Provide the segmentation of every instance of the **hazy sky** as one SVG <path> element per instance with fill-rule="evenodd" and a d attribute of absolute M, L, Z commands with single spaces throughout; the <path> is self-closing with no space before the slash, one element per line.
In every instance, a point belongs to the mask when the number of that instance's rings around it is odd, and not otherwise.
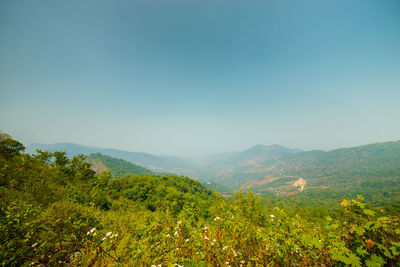
<path fill-rule="evenodd" d="M 277 144 L 304 149 L 327 149 L 400 139 L 400 1 L 352 0 L 313 1 L 265 0 L 259 1 L 209 0 L 77 1 L 29 1 L 2 0 L 0 4 L 0 129 L 27 144 L 34 142 L 52 143 L 67 142 L 159 154 L 188 155 L 238 150 L 257 144 Z"/>

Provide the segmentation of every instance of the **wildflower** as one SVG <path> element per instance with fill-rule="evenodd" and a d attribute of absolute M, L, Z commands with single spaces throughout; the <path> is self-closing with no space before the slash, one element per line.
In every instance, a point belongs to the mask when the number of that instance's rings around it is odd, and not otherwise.
<path fill-rule="evenodd" d="M 229 265 L 229 262 L 225 262 L 226 265 Z"/>
<path fill-rule="evenodd" d="M 245 263 L 245 260 L 241 260 L 240 263 L 243 264 Z"/>
<path fill-rule="evenodd" d="M 234 214 L 231 219 L 234 219 L 235 218 Z"/>
<path fill-rule="evenodd" d="M 209 240 L 209 239 L 206 235 L 204 238 L 205 240 Z"/>
<path fill-rule="evenodd" d="M 206 230 L 209 229 L 207 228 L 209 227 L 205 227 L 201 229 Z"/>
<path fill-rule="evenodd" d="M 238 256 L 237 255 L 236 251 L 232 248 L 231 249 L 233 253 L 234 257 Z"/>
<path fill-rule="evenodd" d="M 189 239 L 186 239 L 185 241 L 186 243 L 189 242 Z"/>
<path fill-rule="evenodd" d="M 106 237 L 110 237 L 108 236 L 112 235 L 112 232 L 108 232 L 106 235 Z"/>
<path fill-rule="evenodd" d="M 96 231 L 96 228 L 94 228 L 90 229 L 87 233 L 87 235 L 89 235 Z"/>
<path fill-rule="evenodd" d="M 365 244 L 366 242 L 366 248 L 369 249 L 373 247 L 374 246 L 374 242 L 370 239 L 366 240 Z"/>
<path fill-rule="evenodd" d="M 166 237 L 169 237 L 170 235 L 171 234 L 167 234 Z"/>
<path fill-rule="evenodd" d="M 270 215 L 271 219 L 272 218 L 276 217 L 274 215 Z"/>
<path fill-rule="evenodd" d="M 102 240 L 103 241 L 107 238 L 105 237 L 103 237 Z"/>
<path fill-rule="evenodd" d="M 178 232 L 176 230 L 174 234 L 176 237 L 178 234 Z"/>
<path fill-rule="evenodd" d="M 220 220 L 221 218 L 220 217 L 216 217 L 215 219 L 214 217 L 214 221 Z"/>
<path fill-rule="evenodd" d="M 226 250 L 228 247 L 228 246 L 226 246 L 222 248 L 224 249 L 222 250 Z"/>
<path fill-rule="evenodd" d="M 34 243 L 31 247 L 33 248 L 37 246 L 38 244 L 39 243 Z"/>

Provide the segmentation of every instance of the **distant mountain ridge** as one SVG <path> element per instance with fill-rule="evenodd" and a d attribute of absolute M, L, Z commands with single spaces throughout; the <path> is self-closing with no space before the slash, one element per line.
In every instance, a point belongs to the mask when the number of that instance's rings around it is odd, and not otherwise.
<path fill-rule="evenodd" d="M 35 153 L 37 149 L 45 150 L 50 152 L 59 151 L 66 151 L 68 156 L 72 156 L 80 154 L 88 155 L 98 153 L 108 156 L 125 160 L 150 169 L 150 170 L 162 172 L 174 172 L 178 174 L 183 170 L 189 169 L 193 168 L 190 163 L 176 157 L 156 156 L 148 153 L 138 152 L 132 152 L 120 150 L 86 146 L 70 143 L 62 143 L 48 144 L 34 143 L 26 147 L 26 151 L 31 154 Z"/>
<path fill-rule="evenodd" d="M 379 192 L 384 197 L 400 202 L 400 141 L 394 141 L 347 148 L 342 148 L 329 151 L 314 150 L 310 151 L 304 151 L 288 148 L 278 145 L 265 146 L 257 145 L 246 150 L 214 155 L 195 160 L 156 156 L 150 154 L 89 147 L 66 143 L 49 145 L 35 144 L 28 147 L 27 151 L 32 154 L 36 148 L 50 151 L 65 150 L 69 155 L 95 153 L 101 153 L 105 155 L 126 160 L 154 171 L 173 173 L 212 182 L 214 187 L 218 188 L 218 184 L 231 190 L 246 187 L 251 187 L 253 191 L 269 194 L 281 195 L 306 194 L 314 190 L 345 192 L 356 191 L 362 193 L 373 193 Z"/>

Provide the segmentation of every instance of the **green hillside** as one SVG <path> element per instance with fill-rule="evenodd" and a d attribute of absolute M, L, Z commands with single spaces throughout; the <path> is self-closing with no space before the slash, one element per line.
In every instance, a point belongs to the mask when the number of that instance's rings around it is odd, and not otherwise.
<path fill-rule="evenodd" d="M 270 159 L 260 163 L 236 167 L 232 166 L 230 171 L 214 177 L 213 181 L 236 188 L 250 186 L 252 190 L 272 196 L 281 195 L 296 199 L 299 198 L 310 199 L 318 195 L 317 199 L 331 199 L 338 197 L 354 196 L 361 193 L 366 196 L 368 200 L 380 205 L 394 203 L 400 203 L 400 141 L 396 141 L 335 150 L 327 152 L 321 151 L 312 151 L 292 153 Z"/>
<path fill-rule="evenodd" d="M 70 157 L 82 154 L 87 155 L 99 153 L 115 158 L 122 159 L 127 161 L 147 168 L 153 171 L 162 172 L 181 174 L 186 174 L 193 173 L 194 166 L 189 161 L 178 158 L 177 157 L 159 156 L 141 152 L 133 152 L 121 150 L 86 146 L 70 143 L 60 143 L 50 144 L 32 143 L 27 148 L 27 152 L 31 154 L 35 154 L 37 149 L 50 152 L 61 151 L 65 151 L 68 157 Z"/>
<path fill-rule="evenodd" d="M 86 159 L 86 161 L 92 164 L 92 169 L 99 173 L 106 171 L 111 171 L 113 176 L 118 179 L 127 174 L 141 174 L 139 175 L 153 174 L 153 172 L 145 168 L 129 162 L 121 159 L 117 159 L 112 157 L 103 155 L 99 153 L 94 154 L 90 154 Z"/>
<path fill-rule="evenodd" d="M 304 202 L 304 208 L 295 210 L 278 208 L 271 202 L 266 202 L 250 191 L 236 193 L 234 197 L 225 199 L 203 187 L 201 183 L 186 177 L 167 175 L 126 175 L 119 179 L 113 179 L 109 172 L 96 173 L 83 154 L 68 159 L 65 152 L 54 152 L 40 151 L 35 155 L 25 154 L 23 145 L 6 134 L 0 134 L 0 234 L 2 238 L 0 245 L 0 261 L 2 266 L 203 266 L 393 266 L 400 264 L 400 232 L 399 207 L 371 207 L 364 202 L 362 195 L 353 200 L 337 199 L 335 209 L 314 209 L 310 202 Z"/>

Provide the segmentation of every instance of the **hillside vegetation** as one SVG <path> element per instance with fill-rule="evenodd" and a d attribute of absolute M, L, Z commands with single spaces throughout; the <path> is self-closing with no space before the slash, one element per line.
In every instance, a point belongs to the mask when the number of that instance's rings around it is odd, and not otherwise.
<path fill-rule="evenodd" d="M 305 200 L 320 199 L 314 203 L 323 206 L 334 206 L 338 198 L 354 197 L 358 194 L 364 195 L 367 201 L 375 205 L 400 204 L 400 141 L 395 141 L 334 150 L 330 151 L 302 151 L 298 149 L 292 149 L 277 145 L 268 146 L 258 145 L 243 151 L 219 154 L 190 160 L 171 157 L 161 157 L 148 154 L 113 150 L 100 149 L 68 144 L 43 145 L 44 148 L 65 150 L 69 155 L 73 155 L 77 152 L 97 151 L 109 156 L 118 155 L 117 157 L 131 162 L 135 162 L 151 170 L 190 176 L 203 182 L 205 186 L 225 194 L 233 195 L 234 190 L 250 187 L 253 191 L 272 198 L 277 202 L 288 201 L 300 204 Z M 29 151 L 34 147 L 42 147 L 36 143 Z"/>
<path fill-rule="evenodd" d="M 116 180 L 107 170 L 97 175 L 83 155 L 68 158 L 65 152 L 38 151 L 36 155 L 25 154 L 23 145 L 6 134 L 0 134 L 0 235 L 2 239 L 0 246 L 0 261 L 3 266 L 109 266 L 319 266 L 396 266 L 400 261 L 400 219 L 388 208 L 372 207 L 365 203 L 362 196 L 352 200 L 338 199 L 336 209 L 319 211 L 311 209 L 295 212 L 262 204 L 261 198 L 250 191 L 238 191 L 233 198 L 227 200 L 205 188 L 198 182 L 187 177 L 158 175 L 128 175 Z"/>
<path fill-rule="evenodd" d="M 95 173 L 100 173 L 104 171 L 110 171 L 114 178 L 120 178 L 124 175 L 129 174 L 138 174 L 143 175 L 150 174 L 154 174 L 153 172 L 143 167 L 129 162 L 121 159 L 117 159 L 112 157 L 103 155 L 99 153 L 91 154 L 86 158 L 86 161 L 92 164 L 91 168 L 97 172 Z"/>

